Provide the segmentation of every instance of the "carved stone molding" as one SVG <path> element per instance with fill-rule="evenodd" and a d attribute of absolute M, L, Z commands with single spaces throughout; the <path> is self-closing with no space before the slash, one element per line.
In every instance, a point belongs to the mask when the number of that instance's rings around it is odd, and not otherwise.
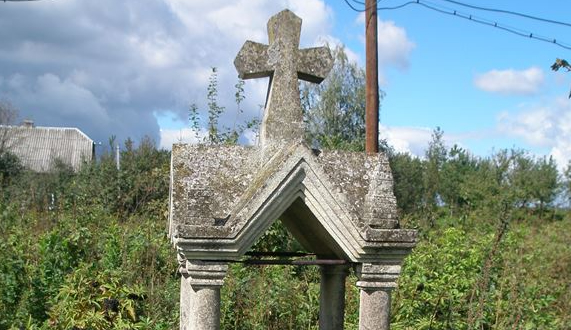
<path fill-rule="evenodd" d="M 215 262 L 195 260 L 186 260 L 186 264 L 184 272 L 188 276 L 187 279 L 190 285 L 194 288 L 214 286 L 222 286 L 224 283 L 224 279 L 227 273 L 228 268 L 228 264 L 224 262 Z"/>
<path fill-rule="evenodd" d="M 397 283 L 396 282 L 400 274 L 401 270 L 400 264 L 390 264 L 388 265 L 384 264 L 365 263 L 361 264 L 358 264 L 355 269 L 358 280 L 356 284 L 360 289 L 367 290 L 373 290 L 378 289 L 385 290 L 391 290 L 397 287 Z"/>

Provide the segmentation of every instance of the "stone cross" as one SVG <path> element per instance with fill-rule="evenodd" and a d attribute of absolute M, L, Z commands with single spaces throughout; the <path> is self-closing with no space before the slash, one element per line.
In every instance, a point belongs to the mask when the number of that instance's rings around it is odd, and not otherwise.
<path fill-rule="evenodd" d="M 301 29 L 301 19 L 289 10 L 284 10 L 269 19 L 268 26 L 269 45 L 248 41 L 243 45 L 234 62 L 240 78 L 245 79 L 270 77 L 270 81 L 264 116 L 260 131 L 260 138 L 262 147 L 269 144 L 284 144 L 289 142 L 302 140 L 304 134 L 303 127 L 303 116 L 300 101 L 298 79 L 318 83 L 322 81 L 331 69 L 333 62 L 329 49 L 325 47 L 298 49 Z"/>

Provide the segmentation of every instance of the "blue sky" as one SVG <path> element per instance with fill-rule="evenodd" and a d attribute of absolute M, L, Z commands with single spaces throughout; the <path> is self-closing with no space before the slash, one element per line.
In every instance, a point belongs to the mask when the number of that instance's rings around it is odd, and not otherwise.
<path fill-rule="evenodd" d="M 195 101 L 203 112 L 210 67 L 218 67 L 221 103 L 227 106 L 228 116 L 222 120 L 228 124 L 236 117 L 233 102 L 236 73 L 231 62 L 246 38 L 267 43 L 265 25 L 270 16 L 287 7 L 303 19 L 301 47 L 310 47 L 328 42 L 344 44 L 354 61 L 364 63 L 364 29 L 362 15 L 350 9 L 344 0 L 123 0 L 43 0 L 36 2 L 0 2 L 0 98 L 8 100 L 20 109 L 21 118 L 31 118 L 40 126 L 78 126 L 95 140 L 105 143 L 112 134 L 122 141 L 128 137 L 138 140 L 145 135 L 153 137 L 161 147 L 169 148 L 173 142 L 192 142 L 195 135 L 189 128 L 187 106 Z M 553 73 L 549 67 L 557 57 L 571 59 L 571 51 L 552 44 L 514 35 L 504 31 L 433 11 L 414 3 L 399 10 L 379 10 L 379 48 L 381 87 L 386 94 L 381 103 L 381 135 L 399 150 L 422 156 L 432 130 L 438 126 L 444 130 L 446 143 L 460 145 L 483 157 L 500 148 L 522 148 L 540 156 L 553 155 L 562 167 L 571 157 L 571 101 L 567 99 L 571 85 L 571 73 Z M 467 8 L 442 0 L 420 0 L 425 3 L 447 11 L 454 11 L 550 38 L 571 46 L 571 27 Z M 528 1 L 464 0 L 468 4 L 514 11 L 565 22 L 570 21 L 568 3 L 562 0 Z M 260 116 L 268 80 L 247 80 L 243 119 Z M 389 7 L 404 4 L 407 0 L 381 0 L 378 6 Z"/>
<path fill-rule="evenodd" d="M 406 59 L 404 67 L 388 61 L 380 66 L 384 80 L 381 88 L 387 93 L 381 108 L 381 123 L 389 133 L 408 130 L 410 140 L 423 140 L 422 129 L 430 130 L 439 125 L 445 132 L 449 144 L 457 143 L 480 155 L 488 155 L 494 150 L 513 147 L 527 149 L 540 155 L 554 154 L 562 164 L 569 158 L 569 129 L 569 101 L 565 99 L 569 92 L 571 78 L 564 74 L 551 72 L 549 68 L 556 57 L 568 58 L 571 52 L 558 46 L 519 36 L 494 28 L 437 12 L 414 4 L 401 9 L 379 11 L 381 39 L 384 33 L 390 36 L 390 27 L 399 29 L 413 45 L 408 53 L 402 51 L 398 58 Z M 426 3 L 448 11 L 457 10 L 461 13 L 527 31 L 571 44 L 570 27 L 544 23 L 505 14 L 499 14 L 467 8 L 442 1 L 431 1 Z M 563 1 L 526 2 L 518 1 L 480 1 L 465 2 L 484 7 L 509 10 L 566 22 L 567 16 Z M 346 24 L 341 24 L 333 31 L 363 58 L 361 40 L 353 37 L 356 32 Z M 335 21 L 356 22 L 355 15 L 343 1 L 330 1 L 336 16 Z M 405 1 L 384 0 L 378 6 L 389 7 L 404 3 Z M 418 146 L 411 146 L 414 152 L 420 153 Z"/>

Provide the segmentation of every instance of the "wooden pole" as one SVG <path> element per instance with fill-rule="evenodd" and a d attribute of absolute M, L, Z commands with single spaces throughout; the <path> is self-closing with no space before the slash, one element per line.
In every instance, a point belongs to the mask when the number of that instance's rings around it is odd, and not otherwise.
<path fill-rule="evenodd" d="M 366 135 L 365 152 L 370 153 L 378 153 L 378 134 L 379 112 L 378 64 L 377 21 L 377 0 L 366 0 L 366 116 L 365 120 L 366 126 Z"/>

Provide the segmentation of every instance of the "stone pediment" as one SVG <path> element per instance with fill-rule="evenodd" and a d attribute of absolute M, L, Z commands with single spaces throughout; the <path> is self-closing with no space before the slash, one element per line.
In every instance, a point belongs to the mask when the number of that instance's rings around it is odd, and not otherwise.
<path fill-rule="evenodd" d="M 382 154 L 368 155 L 361 153 L 333 151 L 316 152 L 299 141 L 280 149 L 268 160 L 260 149 L 253 147 L 231 146 L 174 145 L 172 153 L 170 223 L 170 234 L 173 241 L 185 254 L 187 258 L 232 259 L 241 257 L 277 218 L 281 219 L 292 234 L 308 249 L 319 255 L 346 258 L 355 262 L 371 258 L 379 259 L 379 254 L 398 253 L 400 249 L 409 250 L 414 243 L 415 231 L 397 229 L 398 219 L 396 213 L 396 201 L 392 192 L 392 178 L 387 158 Z"/>

